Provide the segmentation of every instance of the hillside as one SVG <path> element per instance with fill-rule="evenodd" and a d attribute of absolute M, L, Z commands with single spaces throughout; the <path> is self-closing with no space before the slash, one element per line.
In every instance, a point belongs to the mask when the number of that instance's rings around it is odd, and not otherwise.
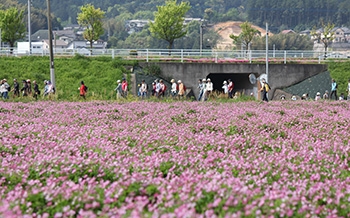
<path fill-rule="evenodd" d="M 212 28 L 221 36 L 221 40 L 217 43 L 217 49 L 232 49 L 233 47 L 232 39 L 229 37 L 232 33 L 234 35 L 238 35 L 242 32 L 241 31 L 240 25 L 244 22 L 236 21 L 226 21 L 228 22 L 223 22 L 215 24 Z M 252 25 L 252 27 L 260 31 L 262 37 L 266 35 L 266 30 L 262 28 L 255 25 Z"/>

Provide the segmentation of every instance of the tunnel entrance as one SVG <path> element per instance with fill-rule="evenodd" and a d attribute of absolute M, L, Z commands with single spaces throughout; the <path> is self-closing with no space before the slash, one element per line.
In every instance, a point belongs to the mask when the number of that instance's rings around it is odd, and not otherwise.
<path fill-rule="evenodd" d="M 227 79 L 231 79 L 234 83 L 235 84 L 234 89 L 235 92 L 241 92 L 239 93 L 246 95 L 250 95 L 252 92 L 255 97 L 258 97 L 258 82 L 255 84 L 251 84 L 249 80 L 249 76 L 251 73 L 238 73 L 240 74 L 234 73 L 229 74 L 227 73 L 210 73 L 206 78 L 210 78 L 213 84 L 213 89 L 220 92 L 223 92 L 222 85 L 223 87 L 223 82 L 229 80 Z M 257 78 L 260 75 L 257 73 L 253 73 Z"/>

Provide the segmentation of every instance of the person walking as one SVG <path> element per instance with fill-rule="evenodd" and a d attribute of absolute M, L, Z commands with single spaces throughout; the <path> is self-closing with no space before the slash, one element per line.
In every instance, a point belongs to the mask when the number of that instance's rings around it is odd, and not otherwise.
<path fill-rule="evenodd" d="M 196 100 L 201 101 L 201 98 L 202 100 L 204 90 L 203 89 L 204 85 L 201 79 L 199 79 L 198 82 L 198 87 L 196 87 L 200 90 L 199 91 L 198 99 Z"/>
<path fill-rule="evenodd" d="M 159 85 L 160 83 L 160 88 L 159 92 L 158 97 L 164 97 L 165 95 L 165 94 L 167 87 L 165 83 L 164 85 L 164 81 L 161 79 L 160 78 Z"/>
<path fill-rule="evenodd" d="M 3 85 L 4 87 L 2 95 L 3 99 L 8 99 L 9 97 L 8 92 L 9 94 L 10 89 L 10 85 L 8 84 L 6 79 L 3 79 L 4 84 Z"/>
<path fill-rule="evenodd" d="M 144 81 L 146 80 L 142 80 L 141 87 L 141 96 L 142 98 L 146 98 L 147 96 L 148 90 L 148 86 L 146 82 Z"/>
<path fill-rule="evenodd" d="M 26 80 L 24 80 L 22 81 L 23 87 L 21 88 L 22 96 L 28 96 L 28 85 Z"/>
<path fill-rule="evenodd" d="M 128 90 L 128 84 L 125 78 L 122 79 L 122 85 L 121 83 L 122 87 L 122 96 L 125 98 L 127 98 Z"/>
<path fill-rule="evenodd" d="M 229 98 L 233 98 L 234 90 L 233 92 L 234 88 L 234 82 L 230 79 L 228 79 L 228 96 Z"/>
<path fill-rule="evenodd" d="M 33 89 L 34 91 L 33 96 L 37 101 L 38 95 L 40 95 L 40 92 L 39 87 L 35 80 L 33 82 L 33 87 L 34 85 Z"/>
<path fill-rule="evenodd" d="M 224 94 L 227 94 L 228 92 L 228 88 L 227 81 L 224 81 L 223 84 L 222 88 L 224 92 Z"/>
<path fill-rule="evenodd" d="M 333 80 L 332 78 L 331 89 L 330 99 L 332 99 L 333 94 L 335 96 L 335 100 L 338 100 L 337 91 L 338 86 L 334 78 Z"/>
<path fill-rule="evenodd" d="M 201 101 L 206 101 L 207 99 L 207 81 L 204 77 L 204 79 L 202 79 L 202 83 L 203 87 L 202 85 L 203 91 L 201 98 Z"/>
<path fill-rule="evenodd" d="M 27 93 L 28 95 L 32 95 L 32 88 L 30 79 L 27 79 L 26 84 L 27 82 Z"/>
<path fill-rule="evenodd" d="M 172 78 L 171 82 L 172 84 L 171 89 L 171 93 L 172 97 L 175 97 L 177 93 L 177 85 L 174 78 L 173 80 Z"/>
<path fill-rule="evenodd" d="M 121 81 L 119 80 L 117 80 L 117 88 L 116 86 L 115 90 L 117 94 L 117 99 L 120 99 L 122 96 L 122 88 Z"/>
<path fill-rule="evenodd" d="M 10 88 L 9 84 L 8 84 L 6 79 L 3 79 L 1 83 L 1 87 L 0 88 L 2 96 L 2 97 L 4 100 L 8 99 L 8 92 Z"/>
<path fill-rule="evenodd" d="M 263 81 L 263 85 L 261 89 L 260 90 L 262 93 L 262 100 L 268 102 L 268 99 L 267 94 L 270 89 L 270 87 L 268 83 L 267 83 L 265 79 L 261 80 Z"/>
<path fill-rule="evenodd" d="M 87 85 L 86 87 L 83 81 L 81 81 L 81 85 L 79 89 L 80 91 L 80 96 L 85 100 L 86 99 L 87 87 Z"/>
<path fill-rule="evenodd" d="M 13 86 L 13 90 L 14 94 L 13 92 L 13 97 L 20 97 L 20 93 L 19 90 L 20 92 L 18 81 L 17 83 L 17 79 L 14 79 Z"/>
<path fill-rule="evenodd" d="M 178 85 L 179 89 L 178 93 L 179 99 L 183 98 L 185 96 L 185 92 L 184 85 L 181 80 L 178 80 Z"/>
<path fill-rule="evenodd" d="M 209 99 L 212 94 L 213 90 L 213 83 L 212 83 L 210 78 L 208 78 L 207 81 L 207 87 L 206 88 L 207 92 L 206 90 L 207 99 Z"/>

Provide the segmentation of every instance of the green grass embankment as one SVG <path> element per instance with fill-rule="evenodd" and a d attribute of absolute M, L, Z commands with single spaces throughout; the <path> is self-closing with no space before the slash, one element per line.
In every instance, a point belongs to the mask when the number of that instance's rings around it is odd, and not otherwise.
<path fill-rule="evenodd" d="M 138 62 L 118 59 L 114 59 L 106 57 L 101 57 L 91 58 L 78 55 L 72 58 L 56 58 L 54 61 L 55 76 L 57 93 L 56 99 L 61 100 L 68 100 L 73 101 L 79 99 L 79 92 L 80 82 L 83 80 L 88 87 L 88 99 L 92 100 L 96 99 L 103 100 L 115 99 L 115 93 L 116 81 L 123 78 L 121 77 L 131 71 L 126 70 L 126 66 L 134 66 Z M 32 81 L 36 80 L 39 86 L 40 90 L 44 90 L 44 80 L 50 80 L 50 66 L 49 57 L 38 57 L 31 56 L 27 57 L 0 57 L 0 79 L 6 78 L 9 84 L 13 87 L 13 79 L 16 78 L 22 88 L 22 80 L 30 79 Z"/>
<path fill-rule="evenodd" d="M 348 81 L 350 78 L 350 61 L 340 62 L 339 62 L 332 61 L 328 63 L 328 67 L 330 72 L 331 77 L 335 79 L 338 85 L 338 96 L 342 93 L 346 94 L 347 89 Z"/>

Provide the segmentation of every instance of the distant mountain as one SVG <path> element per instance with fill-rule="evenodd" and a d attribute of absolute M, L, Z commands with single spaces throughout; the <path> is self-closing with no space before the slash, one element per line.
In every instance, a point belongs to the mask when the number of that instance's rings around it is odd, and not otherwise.
<path fill-rule="evenodd" d="M 330 22 L 338 26 L 350 26 L 350 0 L 275 0 L 273 1 L 259 0 L 189 0 L 188 1 L 192 7 L 186 16 L 191 17 L 205 18 L 213 23 L 236 20 L 247 21 L 262 27 L 268 22 L 271 31 L 278 32 L 284 29 L 293 29 L 297 31 L 311 28 L 314 26 L 320 26 L 320 21 Z M 66 24 L 76 23 L 76 18 L 82 5 L 90 3 L 106 12 L 106 17 L 119 20 L 136 19 L 152 19 L 154 13 L 157 9 L 157 5 L 164 5 L 164 0 L 131 0 L 129 1 L 121 0 L 50 0 L 52 13 L 62 22 Z M 33 8 L 46 9 L 46 0 L 31 0 Z M 6 0 L 5 3 L 0 3 L 0 6 L 9 2 L 20 2 L 23 6 L 27 4 L 28 0 Z"/>
<path fill-rule="evenodd" d="M 192 17 L 204 18 L 214 23 L 235 20 L 249 21 L 259 26 L 264 26 L 268 21 L 270 29 L 276 32 L 283 29 L 288 29 L 303 30 L 315 26 L 319 26 L 320 20 L 333 23 L 337 26 L 350 26 L 350 8 L 349 10 L 350 0 L 248 0 L 189 0 L 192 7 L 187 16 Z M 157 10 L 156 5 L 164 5 L 164 0 L 131 0 L 129 1 L 121 0 L 50 0 L 52 13 L 64 23 L 76 23 L 76 17 L 82 5 L 90 3 L 106 12 L 106 17 L 116 19 L 130 19 L 148 19 Z M 32 0 L 32 4 L 34 8 L 46 9 L 46 0 Z M 16 0 L 21 4 L 26 5 L 28 0 Z"/>

